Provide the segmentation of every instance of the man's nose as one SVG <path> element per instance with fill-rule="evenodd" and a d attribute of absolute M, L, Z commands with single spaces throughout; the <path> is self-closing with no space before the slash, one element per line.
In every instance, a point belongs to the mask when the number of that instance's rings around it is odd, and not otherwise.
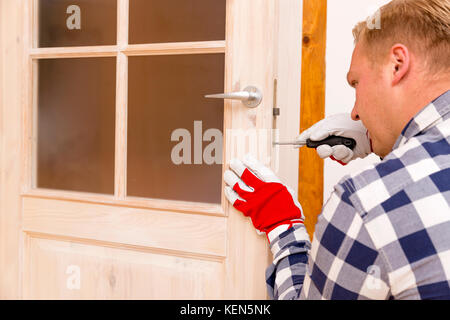
<path fill-rule="evenodd" d="M 351 118 L 356 121 L 359 120 L 360 120 L 359 114 L 358 113 L 356 109 L 356 103 L 352 110 L 351 114 Z"/>

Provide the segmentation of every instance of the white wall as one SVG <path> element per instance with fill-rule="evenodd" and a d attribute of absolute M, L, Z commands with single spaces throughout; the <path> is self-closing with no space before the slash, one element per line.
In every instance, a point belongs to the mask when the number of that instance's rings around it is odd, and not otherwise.
<path fill-rule="evenodd" d="M 378 8 L 388 2 L 388 0 L 328 0 L 327 19 L 327 38 L 326 61 L 326 97 L 325 110 L 326 116 L 338 113 L 347 112 L 351 112 L 355 99 L 354 89 L 347 84 L 346 77 L 350 65 L 354 44 L 352 30 L 355 24 L 376 12 Z M 346 174 L 363 168 L 369 164 L 379 161 L 378 157 L 372 155 L 364 159 L 359 159 L 352 162 L 348 166 L 343 166 L 329 159 L 325 160 L 324 177 L 324 200 L 326 201 L 329 197 L 335 184 Z"/>

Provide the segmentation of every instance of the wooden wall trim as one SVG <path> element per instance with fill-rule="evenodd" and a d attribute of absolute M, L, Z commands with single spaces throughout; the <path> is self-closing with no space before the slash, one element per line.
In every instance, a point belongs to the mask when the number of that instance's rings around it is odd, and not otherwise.
<path fill-rule="evenodd" d="M 324 118 L 325 114 L 325 87 L 326 67 L 325 63 L 326 43 L 327 0 L 303 0 L 303 7 L 302 67 L 301 92 L 300 129 L 302 131 Z M 300 148 L 299 153 L 299 188 L 298 197 L 304 211 L 305 217 L 305 224 L 309 234 L 312 239 L 317 218 L 321 211 L 323 203 L 324 161 L 318 157 L 314 149 Z"/>

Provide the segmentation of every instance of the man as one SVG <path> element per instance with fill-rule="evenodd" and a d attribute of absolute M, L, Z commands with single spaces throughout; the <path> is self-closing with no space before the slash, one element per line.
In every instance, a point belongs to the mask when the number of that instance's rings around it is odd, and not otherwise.
<path fill-rule="evenodd" d="M 326 118 L 301 134 L 297 140 L 321 140 L 332 134 L 353 138 L 358 142 L 353 151 L 343 146 L 321 146 L 316 150 L 322 158 L 330 156 L 343 164 L 373 152 L 382 158 L 381 162 L 342 179 L 326 203 L 316 225 L 312 245 L 304 228 L 301 207 L 291 189 L 285 187 L 273 173 L 252 157 L 232 161 L 224 176 L 226 183 L 225 194 L 234 207 L 251 217 L 254 226 L 267 235 L 274 258 L 266 273 L 269 295 L 276 299 L 450 299 L 450 22 L 450 0 L 394 0 L 381 8 L 381 29 L 370 29 L 366 23 L 359 23 L 353 31 L 356 43 L 347 82 L 356 89 L 356 100 L 351 116 L 343 114 Z"/>

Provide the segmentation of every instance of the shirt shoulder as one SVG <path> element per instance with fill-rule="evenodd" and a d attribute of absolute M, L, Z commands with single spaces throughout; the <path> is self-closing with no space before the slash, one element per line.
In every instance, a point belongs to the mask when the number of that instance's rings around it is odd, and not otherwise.
<path fill-rule="evenodd" d="M 335 188 L 342 199 L 352 205 L 360 217 L 376 250 L 382 253 L 389 265 L 388 276 L 393 297 L 406 299 L 417 298 L 434 298 L 449 295 L 447 271 L 450 266 L 450 152 L 449 136 L 450 124 L 448 118 L 442 122 L 422 133 L 410 138 L 390 154 L 381 162 L 343 178 Z"/>
<path fill-rule="evenodd" d="M 450 165 L 450 118 L 428 130 L 424 133 L 411 138 L 405 143 L 393 151 L 381 162 L 372 165 L 342 178 L 335 188 L 342 198 L 356 208 L 361 216 L 367 220 L 387 211 L 393 206 L 400 206 L 407 196 L 412 202 L 432 193 L 445 193 L 448 187 L 445 182 L 440 183 L 441 179 L 450 181 L 449 171 Z"/>

